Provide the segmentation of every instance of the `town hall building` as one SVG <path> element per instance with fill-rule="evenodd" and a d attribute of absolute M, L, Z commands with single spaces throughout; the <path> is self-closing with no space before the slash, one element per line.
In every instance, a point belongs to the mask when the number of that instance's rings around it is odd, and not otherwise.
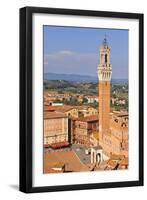
<path fill-rule="evenodd" d="M 111 84 L 112 70 L 112 66 L 110 62 L 110 48 L 106 39 L 107 38 L 105 38 L 100 48 L 100 62 L 98 65 L 97 71 L 98 75 L 99 82 L 98 86 L 99 90 L 99 145 L 102 146 L 103 150 L 104 153 L 109 156 L 113 154 L 122 155 L 126 155 L 124 156 L 128 157 L 128 113 L 115 112 L 111 113 L 110 112 L 110 102 Z"/>

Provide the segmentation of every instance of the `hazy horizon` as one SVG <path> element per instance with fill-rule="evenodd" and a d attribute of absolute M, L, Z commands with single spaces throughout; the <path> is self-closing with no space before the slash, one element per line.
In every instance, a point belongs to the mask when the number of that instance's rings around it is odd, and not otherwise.
<path fill-rule="evenodd" d="M 43 73 L 46 74 L 51 74 L 64 75 L 72 75 L 83 76 L 87 76 L 95 78 L 98 78 L 97 75 L 81 74 L 77 74 L 69 73 L 60 73 L 48 72 Z M 121 78 L 118 77 L 114 78 L 111 79 L 127 79 L 128 81 L 128 77 L 124 78 Z"/>

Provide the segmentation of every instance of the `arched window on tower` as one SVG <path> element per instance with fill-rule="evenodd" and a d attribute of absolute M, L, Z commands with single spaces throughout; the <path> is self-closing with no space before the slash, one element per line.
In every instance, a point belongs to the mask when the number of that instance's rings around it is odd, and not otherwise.
<path fill-rule="evenodd" d="M 107 65 L 107 54 L 105 54 L 105 62 Z"/>

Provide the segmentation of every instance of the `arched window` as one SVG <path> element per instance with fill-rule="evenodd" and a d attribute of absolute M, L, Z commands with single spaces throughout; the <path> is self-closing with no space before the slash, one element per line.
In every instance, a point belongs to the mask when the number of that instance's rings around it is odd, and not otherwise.
<path fill-rule="evenodd" d="M 105 62 L 107 65 L 107 54 L 105 54 Z"/>

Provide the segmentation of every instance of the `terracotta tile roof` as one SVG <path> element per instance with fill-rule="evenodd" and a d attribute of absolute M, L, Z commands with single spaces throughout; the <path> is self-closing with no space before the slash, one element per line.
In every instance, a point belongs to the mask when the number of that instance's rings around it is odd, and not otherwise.
<path fill-rule="evenodd" d="M 63 105 L 60 106 L 54 105 L 55 106 L 51 105 L 44 105 L 44 111 L 61 111 L 66 112 L 73 109 L 81 110 L 85 110 L 86 108 L 86 110 L 90 108 L 91 108 L 95 109 L 91 106 L 77 106 Z"/>
<path fill-rule="evenodd" d="M 56 111 L 66 112 L 71 110 L 75 108 L 74 107 L 66 105 L 62 106 L 56 106 L 55 110 L 56 108 Z"/>
<path fill-rule="evenodd" d="M 106 169 L 116 169 L 118 165 L 118 162 L 110 159 L 107 163 L 107 165 Z"/>
<path fill-rule="evenodd" d="M 88 110 L 90 108 L 96 109 L 95 108 L 91 106 L 84 105 L 82 106 L 73 106 L 79 110 L 86 110 L 84 109 Z"/>
<path fill-rule="evenodd" d="M 112 154 L 110 157 L 111 160 L 121 160 L 125 158 L 125 156 L 124 155 L 120 155 Z"/>
<path fill-rule="evenodd" d="M 65 163 L 61 162 L 56 162 L 52 163 L 49 163 L 48 166 L 52 168 L 63 168 L 65 165 Z"/>
<path fill-rule="evenodd" d="M 55 111 L 55 107 L 54 106 L 44 105 L 44 111 Z"/>
<path fill-rule="evenodd" d="M 46 166 L 46 170 L 45 168 L 44 173 L 63 173 L 64 172 L 65 164 L 62 162 L 56 162 L 50 163 L 48 162 Z"/>
<path fill-rule="evenodd" d="M 60 142 L 56 143 L 50 144 L 50 147 L 57 149 L 62 147 L 66 147 L 69 146 L 69 142 Z"/>
<path fill-rule="evenodd" d="M 62 113 L 50 112 L 44 112 L 44 119 L 49 119 L 62 118 L 67 118 L 67 116 L 66 115 Z"/>
<path fill-rule="evenodd" d="M 128 165 L 128 158 L 125 158 L 118 163 L 121 165 Z"/>
<path fill-rule="evenodd" d="M 87 122 L 98 121 L 98 115 L 93 115 L 84 117 L 82 117 L 75 120 L 80 121 Z"/>
<path fill-rule="evenodd" d="M 66 112 L 72 109 L 75 109 L 73 108 L 75 107 L 66 105 L 63 105 L 59 106 L 44 106 L 44 111 L 55 111 Z"/>
<path fill-rule="evenodd" d="M 52 164 L 53 162 L 53 164 L 57 162 L 65 164 L 65 170 L 70 171 L 78 172 L 81 171 L 89 171 L 87 166 L 82 163 L 81 162 L 77 156 L 73 151 L 68 151 L 66 152 L 62 151 L 60 152 L 55 152 L 45 153 L 44 156 L 44 173 L 51 173 L 53 172 L 49 170 L 49 166 L 53 165 Z M 58 173 L 58 172 L 59 171 L 55 172 Z M 53 173 L 55 173 L 54 171 Z"/>
<path fill-rule="evenodd" d="M 110 113 L 117 116 L 118 117 L 128 117 L 128 112 L 125 112 L 113 111 L 113 113 Z"/>

